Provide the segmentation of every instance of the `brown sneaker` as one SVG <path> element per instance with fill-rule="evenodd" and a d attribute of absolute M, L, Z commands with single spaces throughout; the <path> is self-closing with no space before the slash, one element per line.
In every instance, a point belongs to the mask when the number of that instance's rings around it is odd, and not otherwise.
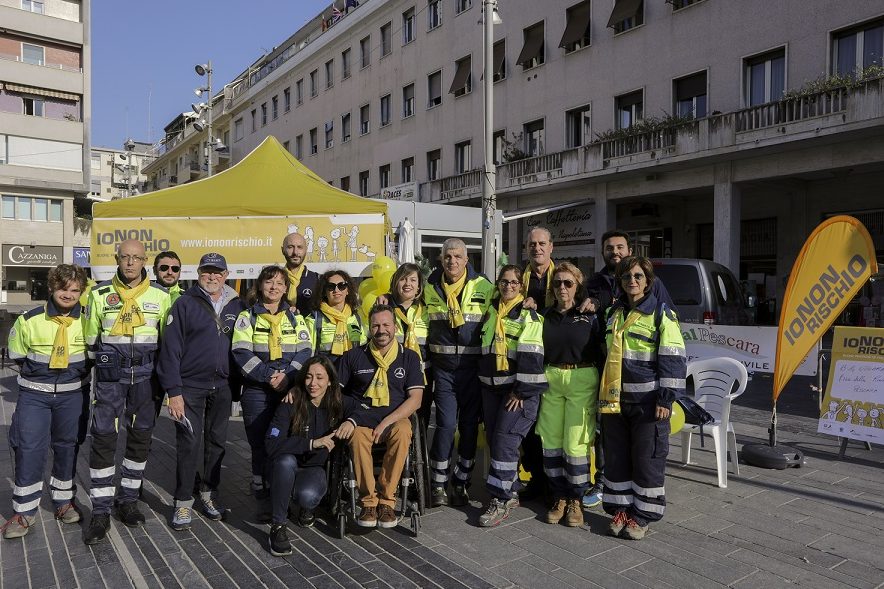
<path fill-rule="evenodd" d="M 625 527 L 629 519 L 625 511 L 618 511 L 609 524 L 608 535 L 617 537 Z"/>
<path fill-rule="evenodd" d="M 627 522 L 626 525 L 620 534 L 620 537 L 632 540 L 640 540 L 644 538 L 647 532 L 649 526 L 647 524 L 643 525 L 639 524 L 636 520 L 630 517 Z"/>
<path fill-rule="evenodd" d="M 566 499 L 562 498 L 557 498 L 553 500 L 552 505 L 546 516 L 547 523 L 554 524 L 559 523 L 564 516 L 566 505 Z"/>
<path fill-rule="evenodd" d="M 81 519 L 81 515 L 72 501 L 59 507 L 55 513 L 55 518 L 66 524 L 71 524 L 79 522 Z"/>
<path fill-rule="evenodd" d="M 36 515 L 25 515 L 16 513 L 2 526 L 3 538 L 10 539 L 19 538 L 27 535 L 30 529 L 35 523 L 36 519 Z"/>
<path fill-rule="evenodd" d="M 399 521 L 392 506 L 380 504 L 377 509 L 377 526 L 381 528 L 394 528 L 398 525 Z"/>
<path fill-rule="evenodd" d="M 577 498 L 569 498 L 567 502 L 565 510 L 565 525 L 569 527 L 578 527 L 584 525 L 584 517 L 581 504 L 581 499 Z"/>
<path fill-rule="evenodd" d="M 377 509 L 375 506 L 363 506 L 361 511 L 357 519 L 357 524 L 362 527 L 372 528 L 376 527 L 378 522 Z"/>

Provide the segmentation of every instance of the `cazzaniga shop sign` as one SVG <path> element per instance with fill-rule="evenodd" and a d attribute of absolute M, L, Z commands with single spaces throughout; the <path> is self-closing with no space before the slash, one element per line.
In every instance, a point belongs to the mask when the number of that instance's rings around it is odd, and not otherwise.
<path fill-rule="evenodd" d="M 4 265 L 27 266 L 43 266 L 54 267 L 62 262 L 63 248 L 59 246 L 35 246 L 33 247 L 25 245 L 4 245 L 2 249 L 2 260 Z"/>
<path fill-rule="evenodd" d="M 723 357 L 730 357 L 744 364 L 749 372 L 774 373 L 777 328 L 766 326 L 736 326 L 681 323 L 681 329 L 689 361 Z M 817 373 L 817 355 L 819 344 L 817 343 L 803 360 L 795 374 L 811 376 Z"/>

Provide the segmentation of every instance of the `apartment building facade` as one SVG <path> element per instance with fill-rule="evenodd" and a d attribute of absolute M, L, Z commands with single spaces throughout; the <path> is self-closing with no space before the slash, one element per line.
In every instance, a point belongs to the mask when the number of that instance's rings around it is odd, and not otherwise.
<path fill-rule="evenodd" d="M 74 223 L 74 199 L 88 193 L 90 98 L 89 0 L 0 0 L 0 200 L 0 307 L 28 306 L 47 298 L 46 279 L 49 268 L 73 260 Z"/>
<path fill-rule="evenodd" d="M 874 0 L 834 3 L 812 0 L 801 3 L 707 0 L 551 0 L 546 2 L 500 1 L 502 24 L 494 26 L 494 128 L 498 206 L 511 216 L 503 246 L 512 259 L 519 259 L 526 230 L 538 223 L 553 228 L 557 256 L 574 259 L 587 271 L 601 263 L 597 239 L 606 228 L 618 226 L 633 233 L 639 251 L 648 255 L 714 258 L 733 269 L 763 300 L 779 300 L 793 261 L 806 235 L 822 218 L 840 213 L 854 214 L 865 222 L 884 257 L 884 101 L 881 64 L 884 44 L 884 8 Z M 295 155 L 333 185 L 370 197 L 392 187 L 414 185 L 419 200 L 480 205 L 483 156 L 482 36 L 480 0 L 369 0 L 339 20 L 330 19 L 331 7 L 230 83 L 216 104 L 216 120 L 235 163 L 271 133 Z M 869 306 L 880 305 L 884 294 L 869 289 Z"/>
<path fill-rule="evenodd" d="M 148 178 L 143 169 L 154 159 L 147 153 L 154 147 L 149 143 L 132 141 L 129 145 L 130 149 L 119 149 L 103 147 L 92 147 L 90 154 L 90 183 L 88 195 L 90 199 L 98 201 L 106 201 L 138 195 L 148 191 Z"/>

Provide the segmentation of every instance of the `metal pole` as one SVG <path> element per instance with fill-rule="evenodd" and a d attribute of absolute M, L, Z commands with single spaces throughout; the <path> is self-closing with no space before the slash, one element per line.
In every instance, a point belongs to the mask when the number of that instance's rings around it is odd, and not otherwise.
<path fill-rule="evenodd" d="M 497 260 L 494 225 L 496 205 L 496 168 L 493 159 L 493 61 L 493 11 L 497 0 L 483 0 L 484 95 L 484 173 L 482 179 L 482 256 L 483 273 L 491 280 L 495 280 Z"/>
<path fill-rule="evenodd" d="M 207 177 L 211 177 L 213 169 L 212 159 L 213 147 L 213 131 L 212 92 L 212 63 L 210 59 L 207 63 L 207 86 L 208 90 L 207 107 L 208 111 L 207 126 L 207 145 L 206 149 L 207 167 Z"/>

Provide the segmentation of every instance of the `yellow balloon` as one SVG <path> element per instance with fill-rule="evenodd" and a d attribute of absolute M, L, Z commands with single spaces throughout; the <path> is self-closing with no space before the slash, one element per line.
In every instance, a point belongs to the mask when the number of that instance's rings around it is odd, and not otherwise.
<path fill-rule="evenodd" d="M 391 270 L 389 271 L 383 271 L 376 280 L 376 284 L 377 286 L 376 290 L 380 291 L 380 294 L 384 294 L 391 291 L 390 287 L 391 279 L 396 270 Z"/>
<path fill-rule="evenodd" d="M 380 276 L 385 272 L 395 272 L 397 265 L 395 261 L 386 256 L 380 256 L 374 259 L 372 266 L 372 274 L 379 286 L 382 285 L 386 288 L 383 282 L 380 281 Z M 389 279 L 386 284 L 389 285 Z"/>
<path fill-rule="evenodd" d="M 363 317 L 367 318 L 370 310 L 374 305 L 378 295 L 375 291 L 367 294 L 364 298 L 361 306 L 363 313 Z"/>
<path fill-rule="evenodd" d="M 360 299 L 364 299 L 368 293 L 375 291 L 378 285 L 374 278 L 367 278 L 361 282 L 358 288 L 358 292 Z"/>
<path fill-rule="evenodd" d="M 670 419 L 671 430 L 670 435 L 676 434 L 682 429 L 685 424 L 685 414 L 680 404 L 673 401 Z"/>

